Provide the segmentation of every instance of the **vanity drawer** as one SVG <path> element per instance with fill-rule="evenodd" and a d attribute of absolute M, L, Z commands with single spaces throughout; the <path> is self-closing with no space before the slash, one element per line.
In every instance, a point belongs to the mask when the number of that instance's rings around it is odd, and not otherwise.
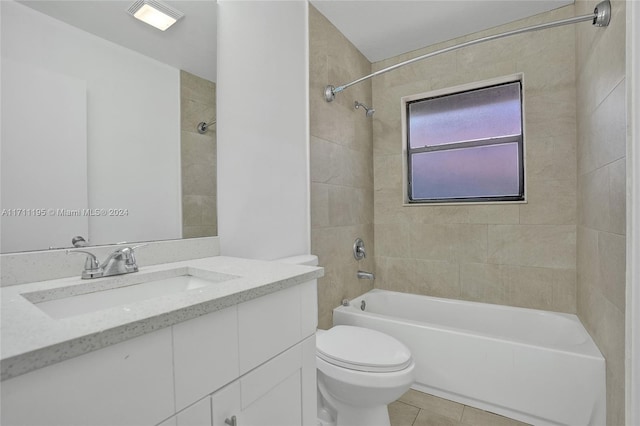
<path fill-rule="evenodd" d="M 178 411 L 236 379 L 239 375 L 238 346 L 238 328 L 237 305 L 222 310 L 208 314 L 174 325 L 173 330 L 176 406 Z"/>
<path fill-rule="evenodd" d="M 31 372 L 2 382 L 1 391 L 2 403 L 1 424 L 14 426 L 23 425 L 106 426 L 153 425 L 174 414 L 171 328 L 166 328 Z"/>
<path fill-rule="evenodd" d="M 240 374 L 244 374 L 259 365 L 270 359 L 311 335 L 315 333 L 317 322 L 317 303 L 316 280 L 270 294 L 238 305 Z"/>

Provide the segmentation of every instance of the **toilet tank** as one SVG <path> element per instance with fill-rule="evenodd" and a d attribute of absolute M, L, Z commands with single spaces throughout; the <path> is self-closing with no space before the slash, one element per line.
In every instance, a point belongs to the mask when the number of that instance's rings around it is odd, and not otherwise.
<path fill-rule="evenodd" d="M 295 256 L 277 259 L 273 260 L 276 262 L 282 263 L 302 265 L 313 266 L 318 266 L 318 257 L 315 255 L 299 255 Z"/>

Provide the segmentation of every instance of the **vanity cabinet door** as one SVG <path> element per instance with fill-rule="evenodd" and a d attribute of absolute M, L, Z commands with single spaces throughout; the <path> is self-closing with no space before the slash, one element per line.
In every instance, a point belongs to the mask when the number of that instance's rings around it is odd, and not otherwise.
<path fill-rule="evenodd" d="M 208 396 L 186 408 L 170 418 L 157 425 L 158 426 L 212 426 L 211 396 Z"/>
<path fill-rule="evenodd" d="M 292 374 L 254 402 L 243 410 L 237 426 L 300 426 L 302 423 L 300 381 L 300 371 L 298 370 Z"/>
<path fill-rule="evenodd" d="M 180 412 L 176 416 L 176 426 L 212 426 L 211 397 L 207 397 Z"/>
<path fill-rule="evenodd" d="M 235 415 L 237 426 L 316 426 L 315 355 L 315 338 L 312 337 L 291 348 L 232 383 L 219 390 L 211 396 L 212 426 L 227 426 L 232 423 L 232 419 Z M 302 403 L 305 398 L 315 401 L 309 406 Z M 309 348 L 313 348 L 313 352 L 309 353 Z"/>
<path fill-rule="evenodd" d="M 240 398 L 240 381 L 235 381 L 216 392 L 211 396 L 212 418 L 212 422 L 213 426 L 228 426 L 226 422 L 227 418 L 231 422 L 232 417 L 236 416 L 238 426 L 244 426 L 241 421 Z"/>
<path fill-rule="evenodd" d="M 240 379 L 241 388 L 242 422 L 237 426 L 317 426 L 317 393 L 316 370 L 316 353 L 315 334 Z"/>
<path fill-rule="evenodd" d="M 303 354 L 302 345 L 298 344 L 264 364 L 240 379 L 241 416 L 238 416 L 238 426 L 297 426 L 302 424 L 302 393 L 301 374 Z"/>

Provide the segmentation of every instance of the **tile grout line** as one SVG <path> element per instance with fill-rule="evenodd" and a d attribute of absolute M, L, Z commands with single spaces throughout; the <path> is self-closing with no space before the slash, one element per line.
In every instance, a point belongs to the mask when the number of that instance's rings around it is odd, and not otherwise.
<path fill-rule="evenodd" d="M 411 426 L 414 426 L 417 420 L 420 415 L 420 414 L 422 411 L 422 410 L 420 407 L 414 418 L 411 424 Z M 417 406 L 416 408 L 418 408 Z"/>
<path fill-rule="evenodd" d="M 463 405 L 463 408 L 460 415 L 460 419 L 458 421 L 461 425 L 462 423 L 462 421 L 464 417 L 464 413 L 467 407 L 467 405 Z"/>

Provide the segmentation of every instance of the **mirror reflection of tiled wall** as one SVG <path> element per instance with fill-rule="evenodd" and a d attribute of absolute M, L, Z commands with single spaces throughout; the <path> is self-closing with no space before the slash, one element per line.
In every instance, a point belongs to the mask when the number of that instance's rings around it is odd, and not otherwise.
<path fill-rule="evenodd" d="M 181 92 L 181 167 L 182 189 L 182 225 L 183 238 L 204 237 L 217 235 L 216 165 L 216 124 L 210 125 L 205 134 L 198 133 L 197 127 L 200 122 L 209 123 L 216 120 L 216 87 L 215 83 L 181 70 L 180 80 Z"/>

